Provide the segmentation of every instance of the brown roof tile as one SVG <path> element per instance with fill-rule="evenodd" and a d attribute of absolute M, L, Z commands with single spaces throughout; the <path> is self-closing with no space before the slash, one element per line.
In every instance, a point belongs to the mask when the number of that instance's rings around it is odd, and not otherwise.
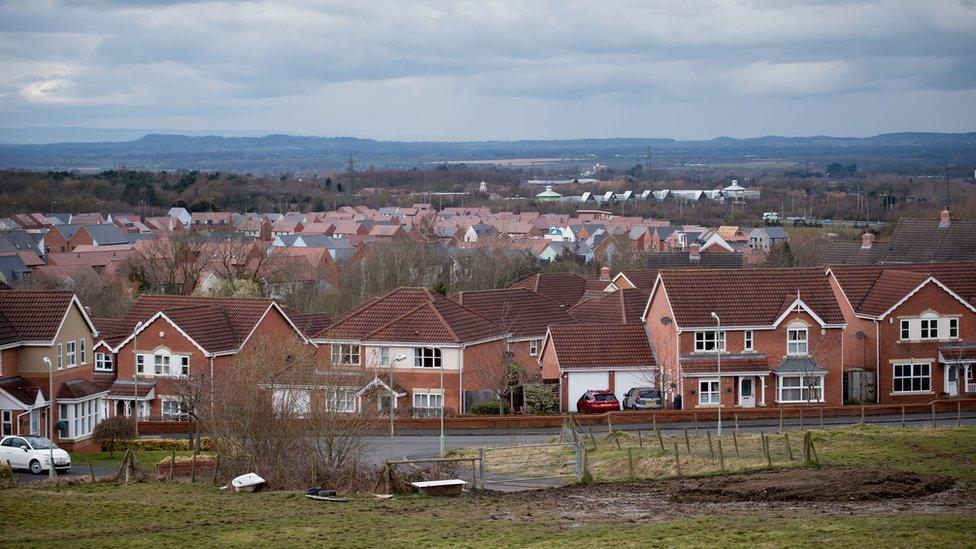
<path fill-rule="evenodd" d="M 722 374 L 726 373 L 768 371 L 772 368 L 768 366 L 765 354 L 755 353 L 747 353 L 743 354 L 722 354 L 721 359 Z M 717 373 L 718 362 L 715 356 L 697 355 L 687 355 L 680 358 L 680 364 L 683 372 L 691 374 L 698 373 Z"/>
<path fill-rule="evenodd" d="M 586 291 L 590 289 L 602 290 L 608 283 L 594 279 L 588 279 L 574 273 L 539 273 L 522 280 L 512 286 L 512 288 L 526 288 L 562 305 L 571 306 L 579 302 Z"/>
<path fill-rule="evenodd" d="M 558 324 L 577 323 L 564 306 L 525 288 L 511 288 L 509 289 L 463 292 L 453 295 L 452 299 L 467 308 L 503 326 L 517 338 L 536 336 L 542 338 L 545 334 L 549 325 Z"/>
<path fill-rule="evenodd" d="M 647 304 L 648 294 L 636 288 L 629 288 L 607 293 L 595 299 L 582 302 L 569 309 L 570 314 L 581 323 L 595 324 L 606 323 L 640 323 L 643 312 Z"/>
<path fill-rule="evenodd" d="M 637 269 L 633 270 L 620 271 L 635 287 L 646 292 L 650 292 L 657 278 L 658 271 L 655 269 Z"/>
<path fill-rule="evenodd" d="M 597 325 L 559 325 L 549 327 L 554 352 L 561 369 L 610 368 L 627 368 L 650 367 L 655 364 L 649 341 L 642 324 L 601 324 Z"/>
<path fill-rule="evenodd" d="M 830 269 L 851 305 L 857 313 L 875 316 L 882 314 L 913 290 L 926 279 L 931 276 L 947 287 L 971 305 L 976 306 L 976 265 L 968 262 L 950 262 L 948 263 L 933 263 L 878 265 L 832 265 Z"/>
<path fill-rule="evenodd" d="M 74 296 L 72 292 L 54 291 L 31 291 L 10 290 L 0 292 L 0 344 L 7 344 L 20 341 L 50 341 L 54 339 Z"/>
<path fill-rule="evenodd" d="M 33 382 L 21 376 L 9 376 L 0 379 L 0 391 L 1 389 L 20 402 L 26 405 L 32 405 L 36 400 L 39 392 L 44 394 L 44 390 Z"/>
<path fill-rule="evenodd" d="M 88 397 L 99 393 L 106 392 L 105 388 L 83 378 L 69 380 L 62 384 L 57 396 L 58 399 L 75 399 Z"/>

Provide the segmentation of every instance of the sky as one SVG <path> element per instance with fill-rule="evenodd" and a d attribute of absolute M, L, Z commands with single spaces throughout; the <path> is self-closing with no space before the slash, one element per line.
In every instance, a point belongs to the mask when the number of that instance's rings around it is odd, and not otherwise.
<path fill-rule="evenodd" d="M 804 135 L 865 136 L 898 131 L 976 131 L 976 0 L 768 0 L 434 1 L 378 0 L 330 1 L 0 0 L 0 127 L 159 128 L 177 130 L 256 130 L 297 134 L 403 140 L 555 139 L 589 137 L 665 137 L 699 139 L 721 136 Z"/>

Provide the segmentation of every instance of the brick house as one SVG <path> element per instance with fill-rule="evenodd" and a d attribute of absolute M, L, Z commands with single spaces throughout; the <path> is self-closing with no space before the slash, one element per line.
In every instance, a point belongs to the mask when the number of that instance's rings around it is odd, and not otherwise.
<path fill-rule="evenodd" d="M 844 343 L 847 367 L 873 372 L 876 386 L 874 401 L 880 403 L 926 402 L 938 397 L 955 397 L 965 393 L 976 393 L 976 263 L 961 262 L 887 265 L 832 265 L 827 271 L 848 325 Z"/>
<path fill-rule="evenodd" d="M 130 415 L 135 406 L 141 419 L 180 420 L 178 387 L 180 382 L 190 375 L 204 375 L 219 382 L 221 371 L 240 353 L 250 348 L 263 338 L 284 342 L 290 339 L 305 345 L 309 341 L 282 307 L 270 299 L 224 298 L 166 295 L 141 295 L 121 319 L 106 324 L 111 330 L 96 346 L 95 381 L 108 389 L 108 416 Z"/>
<path fill-rule="evenodd" d="M 104 417 L 107 391 L 93 382 L 93 340 L 98 334 L 95 326 L 76 296 L 70 292 L 0 290 L 0 434 L 46 435 L 70 452 L 91 447 L 90 437 L 95 425 Z M 55 424 L 63 421 L 62 428 L 49 433 L 47 423 L 52 401 L 56 412 L 53 418 Z M 52 378 L 54 399 L 49 397 Z"/>
<path fill-rule="evenodd" d="M 664 392 L 671 404 L 677 404 L 678 396 L 684 409 L 711 407 L 744 407 L 813 404 L 842 404 L 843 340 L 845 321 L 825 273 L 818 269 L 755 269 L 751 270 L 705 270 L 661 271 L 643 314 L 647 331 L 653 343 Z M 722 321 L 719 331 L 713 312 Z"/>
<path fill-rule="evenodd" d="M 566 324 L 550 326 L 543 344 L 540 360 L 545 381 L 559 384 L 560 411 L 576 412 L 577 399 L 589 390 L 610 390 L 622 402 L 626 392 L 637 386 L 656 386 L 657 369 L 647 334 L 642 324 L 603 324 L 581 325 Z"/>
<path fill-rule="evenodd" d="M 529 375 L 541 375 L 539 356 L 549 325 L 567 324 L 575 324 L 576 320 L 571 316 L 566 307 L 524 288 L 463 292 L 453 295 L 452 299 L 467 308 L 503 326 L 511 335 L 507 341 L 507 348 L 513 361 L 525 367 Z"/>
<path fill-rule="evenodd" d="M 582 324 L 619 323 L 617 324 L 642 323 L 642 316 L 648 297 L 647 293 L 635 288 L 627 288 L 609 292 L 605 292 L 601 295 L 581 302 L 569 309 L 569 314 Z"/>
<path fill-rule="evenodd" d="M 468 409 L 465 393 L 483 390 L 500 390 L 505 383 L 505 349 L 508 333 L 503 326 L 445 297 L 423 288 L 400 288 L 339 316 L 330 326 L 313 337 L 312 341 L 319 346 L 321 361 L 333 367 L 356 369 L 364 368 L 375 380 L 362 387 L 348 387 L 343 398 L 350 403 L 350 411 L 373 407 L 380 412 L 389 411 L 391 390 L 396 393 L 393 409 L 407 409 L 412 417 L 438 416 L 441 412 L 454 413 Z"/>

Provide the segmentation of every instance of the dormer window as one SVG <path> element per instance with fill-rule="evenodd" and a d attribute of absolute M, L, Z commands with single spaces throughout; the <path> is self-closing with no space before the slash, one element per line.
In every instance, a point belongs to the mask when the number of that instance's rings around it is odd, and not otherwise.
<path fill-rule="evenodd" d="M 806 325 L 801 323 L 795 323 L 788 326 L 787 335 L 787 354 L 790 356 L 806 356 L 808 353 L 808 330 Z"/>

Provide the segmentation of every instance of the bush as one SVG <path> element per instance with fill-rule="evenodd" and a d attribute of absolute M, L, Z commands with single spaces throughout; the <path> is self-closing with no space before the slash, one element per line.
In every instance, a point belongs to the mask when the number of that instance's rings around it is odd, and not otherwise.
<path fill-rule="evenodd" d="M 119 442 L 114 447 L 102 442 L 102 451 L 121 451 L 128 448 L 137 451 L 187 451 L 192 450 L 186 438 L 179 439 L 139 439 L 126 442 Z M 213 440 L 204 436 L 201 440 L 201 451 L 211 451 L 213 448 Z"/>
<path fill-rule="evenodd" d="M 541 383 L 529 383 L 523 386 L 525 404 L 529 413 L 536 414 L 547 414 L 559 412 L 559 400 L 555 390 L 556 385 L 549 385 Z"/>
<path fill-rule="evenodd" d="M 492 399 L 474 403 L 470 409 L 470 413 L 474 415 L 501 415 L 511 413 L 509 403 L 500 399 Z"/>
<path fill-rule="evenodd" d="M 135 421 L 131 418 L 123 416 L 115 416 L 106 419 L 97 424 L 93 431 L 92 437 L 94 441 L 102 446 L 103 451 L 108 451 L 114 453 L 115 450 L 127 448 L 130 441 L 137 436 Z"/>

